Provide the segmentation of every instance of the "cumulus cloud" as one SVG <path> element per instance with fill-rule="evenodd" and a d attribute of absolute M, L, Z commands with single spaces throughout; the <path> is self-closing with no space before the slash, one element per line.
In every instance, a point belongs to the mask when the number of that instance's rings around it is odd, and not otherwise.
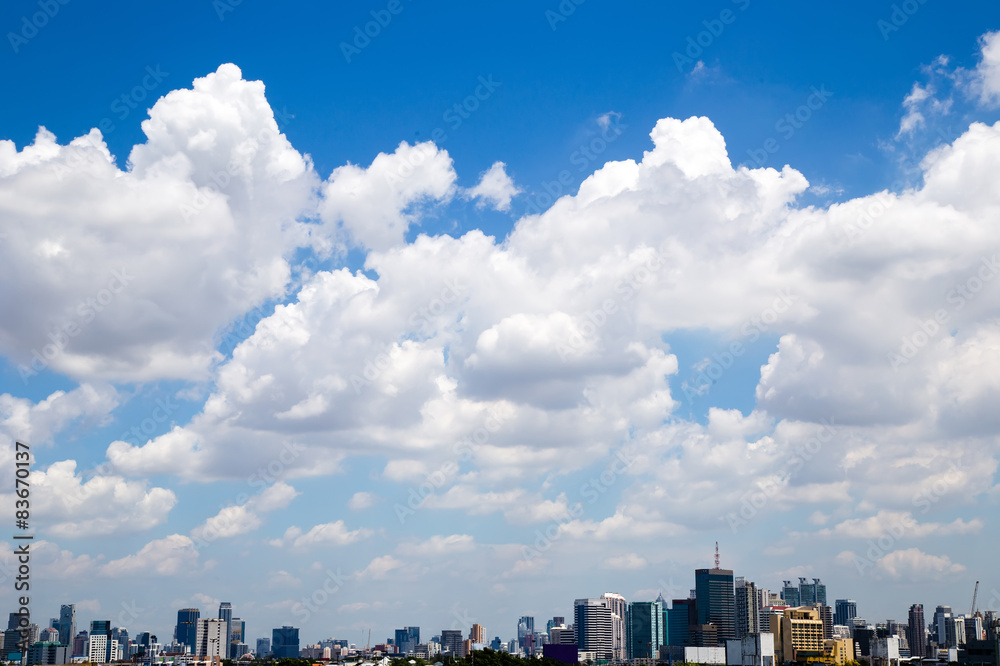
<path fill-rule="evenodd" d="M 295 548 L 301 548 L 319 545 L 331 544 L 337 546 L 344 546 L 369 537 L 375 532 L 366 528 L 360 528 L 356 530 L 348 530 L 343 519 L 334 522 L 316 525 L 307 532 L 296 526 L 288 527 L 282 539 L 272 540 L 271 544 L 277 546 L 284 546 L 289 545 Z"/>
<path fill-rule="evenodd" d="M 485 172 L 481 175 L 480 182 L 474 187 L 465 191 L 465 197 L 477 200 L 479 206 L 491 205 L 495 210 L 506 211 L 510 210 L 511 199 L 521 191 L 506 172 L 506 164 L 502 162 L 496 162 Z"/>
<path fill-rule="evenodd" d="M 27 381 L 47 367 L 75 378 L 134 381 L 206 378 L 212 364 L 220 358 L 212 345 L 215 331 L 258 304 L 283 295 L 291 274 L 285 255 L 309 240 L 307 230 L 296 220 L 309 209 L 317 181 L 308 158 L 297 152 L 279 131 L 260 82 L 244 81 L 238 67 L 227 63 L 186 89 L 173 91 L 156 101 L 142 125 L 147 141 L 131 150 L 126 171 L 118 169 L 98 129 L 61 145 L 53 134 L 41 127 L 33 143 L 18 151 L 11 141 L 0 141 L 0 219 L 8 237 L 0 246 L 0 257 L 10 274 L 20 276 L 19 288 L 0 290 L 0 307 L 20 314 L 0 322 L 0 350 L 16 363 Z"/>
<path fill-rule="evenodd" d="M 136 553 L 107 563 L 98 570 L 102 576 L 116 577 L 123 576 L 127 577 L 152 575 L 165 576 L 176 576 L 184 572 L 193 572 L 198 568 L 199 556 L 194 543 L 188 536 L 174 534 L 164 538 L 149 542 Z"/>

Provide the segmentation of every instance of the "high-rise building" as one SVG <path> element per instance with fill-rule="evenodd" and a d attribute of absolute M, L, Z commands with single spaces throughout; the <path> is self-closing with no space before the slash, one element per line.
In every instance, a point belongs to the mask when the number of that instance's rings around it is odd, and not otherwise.
<path fill-rule="evenodd" d="M 446 651 L 455 656 L 459 655 L 462 651 L 463 645 L 462 630 L 443 630 L 441 634 L 441 647 L 442 651 Z M 533 619 L 532 624 L 533 627 Z"/>
<path fill-rule="evenodd" d="M 840 625 L 849 626 L 853 618 L 857 617 L 857 605 L 856 601 L 849 599 L 839 599 L 835 601 L 833 624 Z"/>
<path fill-rule="evenodd" d="M 980 641 L 985 640 L 985 636 L 983 628 L 982 616 L 964 617 L 966 643 L 973 640 Z"/>
<path fill-rule="evenodd" d="M 61 665 L 69 662 L 68 647 L 57 642 L 44 642 L 40 641 L 33 644 L 28 651 L 28 658 L 26 663 L 49 666 L 50 665 Z"/>
<path fill-rule="evenodd" d="M 941 647 L 951 646 L 948 639 L 948 625 L 952 615 L 952 610 L 950 606 L 937 606 L 933 618 L 934 631 L 937 644 Z"/>
<path fill-rule="evenodd" d="M 255 656 L 259 658 L 265 657 L 271 654 L 270 643 L 270 639 L 266 638 L 258 638 L 256 641 L 256 647 Z"/>
<path fill-rule="evenodd" d="M 198 622 L 200 618 L 200 610 L 195 608 L 186 608 L 178 611 L 178 616 L 175 634 L 176 642 L 189 646 L 191 654 L 196 654 Z"/>
<path fill-rule="evenodd" d="M 603 599 L 577 599 L 574 603 L 574 635 L 579 651 L 597 652 L 599 659 L 610 659 L 612 652 L 612 642 L 611 609 L 605 604 Z"/>
<path fill-rule="evenodd" d="M 911 657 L 916 657 L 921 659 L 927 656 L 927 651 L 926 628 L 922 604 L 913 604 L 909 609 L 908 617 L 907 636 Z"/>
<path fill-rule="evenodd" d="M 110 620 L 95 620 L 91 622 L 91 628 L 88 641 L 89 641 L 88 656 L 91 661 L 95 663 L 108 663 L 112 661 L 114 656 L 117 651 L 112 639 L 112 629 Z M 95 642 L 101 647 L 95 649 Z M 94 660 L 98 658 L 104 658 L 99 662 Z"/>
<path fill-rule="evenodd" d="M 283 626 L 279 628 L 272 629 L 271 651 L 275 659 L 286 658 L 299 658 L 299 629 L 291 626 Z"/>
<path fill-rule="evenodd" d="M 78 633 L 74 638 L 72 648 L 73 656 L 87 656 L 87 646 L 89 639 L 88 631 L 84 630 Z"/>
<path fill-rule="evenodd" d="M 232 641 L 231 626 L 233 615 L 232 603 L 228 602 L 221 602 L 219 608 L 217 617 L 225 623 L 224 632 L 224 651 L 222 657 L 229 658 L 229 646 Z"/>
<path fill-rule="evenodd" d="M 228 624 L 225 620 L 217 618 L 200 618 L 197 623 L 194 655 L 200 657 L 214 657 L 227 658 L 228 650 L 228 644 L 226 640 L 226 632 Z"/>
<path fill-rule="evenodd" d="M 534 633 L 534 617 L 530 616 L 523 616 L 518 620 L 517 633 L 518 648 L 524 649 L 526 636 Z"/>
<path fill-rule="evenodd" d="M 228 650 L 230 659 L 238 659 L 240 655 L 235 653 L 242 650 L 244 655 L 249 650 L 244 648 L 246 644 L 245 635 L 245 621 L 240 618 L 232 618 L 229 624 L 229 645 Z"/>
<path fill-rule="evenodd" d="M 784 610 L 779 629 L 775 636 L 775 643 L 776 653 L 780 649 L 780 660 L 777 655 L 774 663 L 782 663 L 788 661 L 803 661 L 812 657 L 822 657 L 824 652 L 823 625 L 817 610 L 802 608 L 789 608 Z"/>
<path fill-rule="evenodd" d="M 626 620 L 628 609 L 628 603 L 622 595 L 615 593 L 604 593 L 601 598 L 611 612 L 611 635 L 612 659 L 617 660 L 625 660 L 627 651 Z"/>
<path fill-rule="evenodd" d="M 782 593 L 782 598 L 787 606 L 792 607 L 797 607 L 801 605 L 800 603 L 799 588 L 792 585 L 791 581 L 783 581 Z"/>
<path fill-rule="evenodd" d="M 666 619 L 665 624 L 667 645 L 674 646 L 692 646 L 690 628 L 697 624 L 697 617 L 696 600 L 690 599 L 673 599 L 672 607 L 666 610 Z"/>
<path fill-rule="evenodd" d="M 628 660 L 641 658 L 650 659 L 658 658 L 659 650 L 664 644 L 665 639 L 663 607 L 657 602 L 632 602 L 628 609 L 627 640 Z"/>
<path fill-rule="evenodd" d="M 833 610 L 827 605 L 817 602 L 811 605 L 817 612 L 821 621 L 823 622 L 824 634 L 824 640 L 829 640 L 833 638 Z"/>
<path fill-rule="evenodd" d="M 741 639 L 749 634 L 760 632 L 759 603 L 759 593 L 756 586 L 753 582 L 746 582 L 743 577 L 736 577 L 735 582 L 735 619 L 736 637 Z"/>
<path fill-rule="evenodd" d="M 469 641 L 470 639 L 473 644 L 481 644 L 485 643 L 485 634 L 483 626 L 480 624 L 473 624 L 470 631 Z"/>
<path fill-rule="evenodd" d="M 736 638 L 734 581 L 733 571 L 719 568 L 695 570 L 696 592 L 697 625 L 715 625 L 718 642 Z"/>
<path fill-rule="evenodd" d="M 60 612 L 59 623 L 57 627 L 59 631 L 59 642 L 65 645 L 70 645 L 76 635 L 76 609 L 75 604 L 65 604 L 60 607 Z"/>

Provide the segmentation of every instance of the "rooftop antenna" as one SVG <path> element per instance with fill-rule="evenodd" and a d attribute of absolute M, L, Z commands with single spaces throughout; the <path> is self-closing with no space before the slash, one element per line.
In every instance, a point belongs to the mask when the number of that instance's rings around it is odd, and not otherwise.
<path fill-rule="evenodd" d="M 720 569 L 720 564 L 719 549 L 718 540 L 715 543 L 715 550 L 714 569 Z"/>

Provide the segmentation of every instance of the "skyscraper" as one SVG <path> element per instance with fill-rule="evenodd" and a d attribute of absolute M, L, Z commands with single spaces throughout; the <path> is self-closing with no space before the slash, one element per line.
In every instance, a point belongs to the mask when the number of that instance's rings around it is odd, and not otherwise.
<path fill-rule="evenodd" d="M 75 604 L 66 604 L 61 606 L 60 610 L 59 625 L 56 627 L 59 631 L 59 642 L 65 645 L 70 645 L 76 634 L 76 611 Z"/>
<path fill-rule="evenodd" d="M 463 642 L 461 630 L 443 630 L 441 633 L 441 649 L 448 652 L 453 656 L 461 655 L 462 647 Z"/>
<path fill-rule="evenodd" d="M 110 663 L 116 655 L 117 648 L 112 639 L 112 629 L 110 620 L 94 620 L 91 624 L 91 629 L 88 637 L 89 643 L 88 658 L 93 663 Z"/>
<path fill-rule="evenodd" d="M 714 625 L 720 642 L 736 638 L 734 580 L 733 571 L 719 568 L 695 570 L 697 625 Z"/>
<path fill-rule="evenodd" d="M 598 659 L 610 659 L 612 652 L 612 642 L 611 609 L 605 604 L 603 599 L 577 599 L 574 603 L 574 634 L 579 651 L 590 651 L 598 653 Z"/>
<path fill-rule="evenodd" d="M 907 636 L 911 657 L 923 658 L 927 656 L 926 628 L 922 604 L 912 604 L 909 610 L 908 619 Z"/>
<path fill-rule="evenodd" d="M 187 608 L 178 611 L 178 618 L 176 628 L 176 642 L 189 646 L 191 654 L 196 654 L 198 622 L 200 618 L 200 610 L 195 608 Z"/>
<path fill-rule="evenodd" d="M 952 610 L 950 606 L 937 606 L 933 618 L 933 622 L 936 641 L 941 648 L 949 645 L 949 636 L 948 625 L 952 615 Z"/>
<path fill-rule="evenodd" d="M 792 585 L 791 581 L 783 581 L 782 597 L 786 605 L 790 607 L 797 607 L 801 605 L 800 602 L 799 588 Z"/>
<path fill-rule="evenodd" d="M 256 641 L 256 647 L 255 656 L 259 658 L 265 657 L 271 654 L 270 645 L 270 639 L 266 638 L 258 638 Z"/>
<path fill-rule="evenodd" d="M 857 617 L 857 605 L 856 601 L 848 599 L 839 599 L 835 601 L 834 614 L 834 625 L 840 625 L 849 626 L 853 618 Z"/>
<path fill-rule="evenodd" d="M 735 582 L 735 612 L 736 638 L 742 638 L 751 633 L 756 633 L 760 632 L 759 605 L 759 592 L 754 582 L 746 582 L 743 577 L 736 577 Z"/>
<path fill-rule="evenodd" d="M 665 618 L 660 602 L 634 602 L 629 604 L 626 642 L 628 651 L 627 658 L 631 660 L 639 658 L 654 659 L 658 657 L 660 647 L 664 645 L 665 635 L 663 623 Z"/>
<path fill-rule="evenodd" d="M 240 618 L 232 618 L 229 625 L 229 648 L 228 648 L 230 659 L 237 659 L 242 655 L 235 654 L 242 650 L 246 652 L 245 646 L 246 642 L 245 635 L 245 622 Z"/>
<path fill-rule="evenodd" d="M 613 659 L 618 660 L 624 660 L 627 655 L 626 617 L 628 612 L 628 605 L 626 600 L 622 595 L 615 593 L 604 593 L 601 598 L 611 612 L 611 643 Z"/>
<path fill-rule="evenodd" d="M 291 626 L 284 626 L 272 630 L 272 645 L 271 649 L 272 653 L 275 658 L 299 658 L 299 629 Z"/>
<path fill-rule="evenodd" d="M 226 658 L 228 651 L 228 645 L 225 640 L 227 623 L 223 619 L 211 618 L 200 618 L 197 623 L 194 655 L 201 657 L 215 657 Z"/>
<path fill-rule="evenodd" d="M 420 641 L 420 634 L 419 627 L 412 626 L 401 629 L 395 630 L 395 643 L 400 654 L 411 654 L 414 650 L 416 646 Z"/>
<path fill-rule="evenodd" d="M 531 616 L 522 616 L 518 621 L 517 634 L 518 648 L 525 649 L 525 638 L 526 636 L 534 633 L 534 618 Z"/>
<path fill-rule="evenodd" d="M 667 609 L 665 626 L 667 634 L 666 639 L 668 646 L 691 646 L 690 628 L 697 624 L 697 616 L 696 603 L 694 599 L 673 599 L 671 608 Z"/>
<path fill-rule="evenodd" d="M 485 643 L 485 633 L 482 624 L 473 624 L 470 631 L 470 640 L 475 644 L 481 644 Z"/>
<path fill-rule="evenodd" d="M 219 608 L 218 615 L 218 619 L 222 620 L 225 624 L 224 629 L 224 650 L 222 655 L 225 659 L 229 657 L 229 648 L 231 641 L 231 625 L 233 614 L 232 606 L 230 602 L 221 602 Z"/>

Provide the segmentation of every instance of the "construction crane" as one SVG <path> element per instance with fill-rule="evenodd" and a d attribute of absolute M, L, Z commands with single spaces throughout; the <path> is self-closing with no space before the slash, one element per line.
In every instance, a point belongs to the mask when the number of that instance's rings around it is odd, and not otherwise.
<path fill-rule="evenodd" d="M 978 592 L 979 581 L 976 581 L 975 586 L 974 593 L 972 601 L 972 606 L 970 612 L 970 617 L 974 617 L 976 613 L 976 603 Z"/>

